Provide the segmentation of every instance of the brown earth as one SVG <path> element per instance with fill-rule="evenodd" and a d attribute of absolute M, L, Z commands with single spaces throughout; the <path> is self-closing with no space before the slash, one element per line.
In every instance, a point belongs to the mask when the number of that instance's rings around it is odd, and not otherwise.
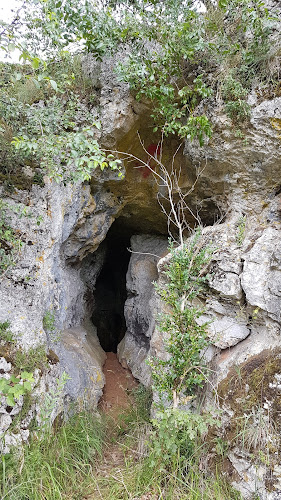
<path fill-rule="evenodd" d="M 107 354 L 107 358 L 104 365 L 105 384 L 103 396 L 100 401 L 100 409 L 114 418 L 117 418 L 120 413 L 125 409 L 130 407 L 132 403 L 132 400 L 129 393 L 132 389 L 136 388 L 138 384 L 137 382 L 129 370 L 123 368 L 119 362 L 115 353 L 109 352 Z"/>
<path fill-rule="evenodd" d="M 118 417 L 124 413 L 124 410 L 129 409 L 133 403 L 132 395 L 130 397 L 130 391 L 139 385 L 129 370 L 123 368 L 119 362 L 116 353 L 108 352 L 104 367 L 105 383 L 103 395 L 99 404 L 100 409 L 113 420 L 112 435 L 117 431 L 115 427 L 119 428 Z M 97 463 L 96 474 L 97 481 L 93 492 L 83 498 L 83 500 L 95 500 L 99 499 L 106 500 L 110 500 L 106 485 L 107 481 L 114 482 L 124 482 L 123 478 L 123 473 L 125 461 L 125 456 L 131 460 L 135 459 L 135 453 L 122 444 L 122 442 L 109 442 L 105 447 L 101 463 Z M 126 487 L 124 483 L 124 498 L 126 494 Z M 106 483 L 103 482 L 106 477 Z"/>

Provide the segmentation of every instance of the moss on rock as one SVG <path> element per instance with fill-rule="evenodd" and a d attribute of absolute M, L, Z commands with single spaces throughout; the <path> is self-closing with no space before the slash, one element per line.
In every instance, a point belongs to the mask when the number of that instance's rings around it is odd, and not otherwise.
<path fill-rule="evenodd" d="M 268 349 L 263 351 L 259 354 L 251 357 L 241 365 L 232 367 L 228 375 L 220 384 L 218 388 L 218 393 L 222 402 L 231 408 L 237 416 L 242 412 L 248 411 L 257 406 L 261 407 L 266 403 L 270 402 L 272 415 L 277 422 L 281 427 L 281 384 L 279 391 L 276 384 L 276 376 L 281 375 L 281 349 L 277 348 L 272 350 Z"/>

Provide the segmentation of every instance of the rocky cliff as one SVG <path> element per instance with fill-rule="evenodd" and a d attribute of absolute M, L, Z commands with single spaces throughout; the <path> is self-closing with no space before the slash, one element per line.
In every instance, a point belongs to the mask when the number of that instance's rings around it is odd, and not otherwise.
<path fill-rule="evenodd" d="M 24 396 L 12 408 L 1 398 L 1 415 L 2 451 L 7 452 L 10 446 L 28 438 L 29 424 L 33 418 L 40 420 L 40 405 L 44 392 L 52 391 L 64 371 L 70 376 L 59 396 L 51 418 L 55 417 L 70 400 L 97 406 L 104 382 L 102 368 L 106 355 L 100 344 L 94 316 L 100 308 L 118 324 L 118 359 L 145 385 L 150 385 L 150 375 L 146 360 L 149 355 L 165 356 L 164 340 L 156 321 L 161 305 L 151 282 L 158 280 L 167 258 L 167 219 L 157 200 L 159 188 L 151 171 L 130 156 L 123 163 L 125 175 L 124 180 L 112 172 L 99 173 L 87 184 L 59 185 L 46 179 L 44 188 L 31 183 L 30 190 L 16 190 L 8 196 L 2 187 L 1 195 L 10 208 L 11 227 L 21 236 L 22 243 L 15 265 L 2 274 L 0 289 L 0 324 L 8 323 L 9 338 L 1 339 L 1 374 L 8 379 L 10 373 L 25 365 L 26 361 L 17 361 L 16 352 L 42 349 L 47 354 L 44 367 L 35 367 L 34 396 L 23 418 L 13 425 L 14 417 L 24 409 Z M 273 97 L 268 101 L 253 93 L 249 99 L 251 114 L 249 122 L 238 132 L 224 112 L 220 102 L 213 102 L 207 112 L 216 118 L 213 136 L 203 147 L 187 141 L 182 148 L 173 137 L 163 142 L 163 160 L 168 167 L 175 157 L 176 168 L 181 170 L 180 183 L 191 211 L 189 224 L 195 226 L 194 214 L 204 227 L 203 235 L 214 247 L 207 293 L 201 298 L 205 321 L 209 321 L 210 346 L 207 355 L 211 373 L 204 401 L 206 408 L 216 403 L 221 409 L 224 423 L 217 439 L 229 443 L 223 457 L 225 468 L 234 485 L 248 498 L 257 492 L 264 499 L 275 498 L 281 481 L 277 441 L 280 430 L 280 378 L 281 232 L 281 188 L 280 177 L 281 155 L 280 125 L 281 121 L 281 97 Z M 125 152 L 147 162 L 147 152 L 160 139 L 153 136 L 147 103 L 136 102 L 127 85 L 119 82 L 112 72 L 113 61 L 99 65 L 89 57 L 85 61 L 85 70 L 98 90 L 103 143 L 106 148 Z M 241 447 L 237 441 L 234 427 L 246 412 L 248 416 L 244 424 L 247 446 Z M 253 454 L 252 427 L 258 427 L 260 449 L 266 458 Z M 97 283 L 104 270 L 110 284 L 114 275 L 115 288 L 102 289 Z M 120 299 L 118 283 L 124 282 L 127 267 L 127 300 Z"/>

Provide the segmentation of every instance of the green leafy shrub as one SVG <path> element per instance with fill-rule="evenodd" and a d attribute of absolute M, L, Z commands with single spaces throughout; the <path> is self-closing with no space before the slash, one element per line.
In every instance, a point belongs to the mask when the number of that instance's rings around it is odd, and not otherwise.
<path fill-rule="evenodd" d="M 10 321 L 0 322 L 0 341 L 9 342 L 7 343 L 12 343 L 15 341 L 14 338 L 13 334 L 10 329 Z"/>
<path fill-rule="evenodd" d="M 166 280 L 163 286 L 156 286 L 156 290 L 163 301 L 168 307 L 169 312 L 160 316 L 159 329 L 166 336 L 165 347 L 168 354 L 168 360 L 156 358 L 151 359 L 153 385 L 160 398 L 172 401 L 176 408 L 180 401 L 181 393 L 191 398 L 198 388 L 204 384 L 206 373 L 203 354 L 208 344 L 206 329 L 206 324 L 199 325 L 197 320 L 203 313 L 201 309 L 193 305 L 192 302 L 204 288 L 207 277 L 206 271 L 211 258 L 211 248 L 203 244 L 201 230 L 199 227 L 186 245 L 176 248 L 170 247 L 171 257 L 164 273 Z"/>
<path fill-rule="evenodd" d="M 10 225 L 10 217 L 8 214 L 8 209 L 12 209 L 7 203 L 0 199 L 0 275 L 4 273 L 9 267 L 15 264 L 18 255 L 20 251 L 22 246 L 22 242 L 20 238 L 16 233 Z"/>
<path fill-rule="evenodd" d="M 239 121 L 244 121 L 249 117 L 250 111 L 250 106 L 245 100 L 248 94 L 248 89 L 245 89 L 240 82 L 229 75 L 229 77 L 223 82 L 222 87 L 222 94 L 226 102 L 225 107 L 226 112 L 231 119 Z"/>
<path fill-rule="evenodd" d="M 198 75 L 191 84 L 185 85 L 180 88 L 171 82 L 171 76 L 180 77 L 180 64 L 178 68 L 174 61 L 163 57 L 162 52 L 161 54 L 146 52 L 141 60 L 138 53 L 135 55 L 131 55 L 127 63 L 119 63 L 118 67 L 118 71 L 124 81 L 130 83 L 131 88 L 136 89 L 136 98 L 140 99 L 143 97 L 150 99 L 153 103 L 154 109 L 152 115 L 155 124 L 154 131 L 161 130 L 166 135 L 171 134 L 176 134 L 183 138 L 189 137 L 191 140 L 198 138 L 200 145 L 204 145 L 204 138 L 211 136 L 211 126 L 208 119 L 205 115 L 199 116 L 193 116 L 193 112 L 202 99 L 212 96 L 213 91 L 203 80 L 203 75 Z"/>
<path fill-rule="evenodd" d="M 196 449 L 196 446 L 200 446 L 202 439 L 207 433 L 210 426 L 219 426 L 220 422 L 217 417 L 210 414 L 206 414 L 202 415 L 188 411 L 184 411 L 177 408 L 169 408 L 164 411 L 158 412 L 153 420 L 154 429 L 151 440 L 149 460 L 151 467 L 159 466 L 163 471 L 176 468 L 182 470 L 186 465 Z"/>
<path fill-rule="evenodd" d="M 119 170 L 119 176 L 123 176 L 120 168 L 121 160 L 114 159 L 114 155 L 106 155 L 100 148 L 96 139 L 94 139 L 94 130 L 88 127 L 78 132 L 70 132 L 64 135 L 50 135 L 30 139 L 26 136 L 15 137 L 12 142 L 17 150 L 21 151 L 25 154 L 27 158 L 34 158 L 42 167 L 47 172 L 49 176 L 57 181 L 69 181 L 73 182 L 90 180 L 94 170 L 98 167 L 102 170 L 108 167 L 112 170 Z"/>
<path fill-rule="evenodd" d="M 22 189 L 27 184 L 29 189 L 35 183 L 43 184 L 38 171 L 33 179 L 23 179 L 23 187 L 17 178 L 22 177 L 20 170 L 26 164 L 32 167 L 42 168 L 42 172 L 59 181 L 72 182 L 89 180 L 95 168 L 100 167 L 102 170 L 107 167 L 120 172 L 120 161 L 115 159 L 113 155 L 106 155 L 100 148 L 96 138 L 96 133 L 99 123 L 93 123 L 93 116 L 89 95 L 85 96 L 86 88 L 85 79 L 82 75 L 81 60 L 78 78 L 74 73 L 70 73 L 70 64 L 62 71 L 58 62 L 49 61 L 51 71 L 59 80 L 55 81 L 46 71 L 47 63 L 39 59 L 36 63 L 33 59 L 31 66 L 9 65 L 5 75 L 3 86 L 3 98 L 0 102 L 0 111 L 3 118 L 3 126 L 0 131 L 0 139 L 5 147 L 0 158 L 7 187 L 12 191 L 14 185 Z M 67 58 L 78 66 L 77 57 L 71 57 Z M 79 86 L 79 82 L 84 82 L 83 89 Z"/>
<path fill-rule="evenodd" d="M 12 374 L 9 379 L 3 378 L 0 379 L 0 394 L 4 395 L 6 399 L 6 405 L 13 407 L 16 401 L 20 396 L 25 394 L 31 391 L 32 387 L 32 382 L 34 382 L 33 374 L 25 371 L 23 371 L 17 376 Z"/>

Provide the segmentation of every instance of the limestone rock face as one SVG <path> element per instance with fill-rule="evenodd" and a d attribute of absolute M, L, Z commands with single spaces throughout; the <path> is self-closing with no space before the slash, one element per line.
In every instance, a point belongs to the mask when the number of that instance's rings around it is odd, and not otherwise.
<path fill-rule="evenodd" d="M 92 81 L 99 93 L 100 119 L 103 125 L 103 142 L 110 146 L 115 146 L 117 141 L 123 136 L 127 134 L 134 126 L 140 115 L 148 111 L 147 106 L 136 101 L 133 97 L 130 92 L 129 84 L 120 81 L 116 72 L 115 73 L 116 60 L 120 59 L 122 60 L 128 56 L 125 48 L 121 53 L 107 58 L 101 63 L 96 61 L 94 57 L 89 54 L 84 57 L 83 65 L 85 73 Z"/>
<path fill-rule="evenodd" d="M 21 424 L 19 434 L 8 433 L 13 417 L 21 411 L 23 400 L 19 399 L 11 413 L 7 411 L 5 398 L 0 401 L 0 432 L 6 436 L 2 447 L 3 453 L 28 438 L 28 427 L 33 417 L 37 419 L 44 402 L 44 393 L 56 389 L 56 381 L 65 370 L 70 376 L 52 419 L 65 408 L 67 400 L 82 401 L 87 392 L 89 403 L 95 406 L 101 394 L 103 383 L 102 367 L 105 355 L 101 349 L 94 328 L 88 323 L 94 308 L 96 282 L 105 260 L 105 240 L 114 223 L 118 223 L 118 231 L 131 238 L 132 254 L 127 275 L 127 298 L 124 311 L 127 331 L 118 348 L 118 357 L 144 385 L 150 385 L 150 372 L 145 360 L 150 354 L 165 358 L 165 338 L 157 326 L 157 315 L 163 308 L 151 282 L 163 280 L 163 268 L 167 260 L 167 219 L 157 200 L 158 193 L 166 194 L 163 186 L 157 184 L 153 175 L 138 160 L 148 161 L 147 148 L 162 138 L 153 135 L 147 104 L 135 102 L 126 84 L 120 83 L 112 70 L 114 60 L 98 64 L 89 55 L 85 59 L 85 70 L 96 88 L 98 105 L 93 110 L 93 119 L 99 118 L 102 123 L 101 141 L 106 148 L 126 152 L 135 157 L 123 162 L 124 180 L 111 171 L 96 172 L 90 183 L 73 186 L 57 185 L 47 180 L 45 187 L 33 186 L 31 191 L 18 191 L 8 197 L 0 186 L 0 195 L 18 212 L 10 211 L 11 225 L 23 241 L 14 266 L 0 277 L 0 323 L 10 321 L 10 329 L 16 343 L 25 349 L 42 345 L 56 352 L 59 362 L 50 366 L 44 375 L 38 373 L 34 390 L 36 401 Z M 201 220 L 204 227 L 203 237 L 214 249 L 207 292 L 199 298 L 204 311 L 203 321 L 207 321 L 210 344 L 208 359 L 212 371 L 211 390 L 206 390 L 206 407 L 213 402 L 213 388 L 218 388 L 226 429 L 234 425 L 233 416 L 244 417 L 238 411 L 246 405 L 251 424 L 255 425 L 256 414 L 252 417 L 249 401 L 275 416 L 280 414 L 280 373 L 278 351 L 280 344 L 281 270 L 280 251 L 281 196 L 280 192 L 281 140 L 274 124 L 281 119 L 281 97 L 259 102 L 257 94 L 250 95 L 251 114 L 250 123 L 242 126 L 239 134 L 219 103 L 214 101 L 207 111 L 215 123 L 213 137 L 202 147 L 187 140 L 182 148 L 175 139 L 168 138 L 163 144 L 163 162 L 170 168 L 172 161 L 181 171 L 179 182 L 191 211 L 188 216 L 191 227 Z M 242 494 L 255 488 L 254 471 L 259 470 L 258 487 L 262 495 L 267 495 L 263 467 L 257 469 L 249 455 L 236 444 L 229 452 L 228 459 L 240 479 Z M 9 377 L 13 367 L 7 352 L 0 351 L 1 377 Z M 280 483 L 280 465 L 276 459 L 271 472 Z M 254 394 L 254 387 L 266 387 L 267 394 Z M 242 373 L 245 392 L 241 395 L 240 379 L 237 373 Z M 280 421 L 274 422 L 280 435 Z M 48 327 L 47 317 L 54 319 Z M 228 440 L 227 434 L 218 437 Z"/>
<path fill-rule="evenodd" d="M 60 341 L 54 349 L 59 359 L 62 370 L 65 370 L 70 378 L 66 383 L 64 391 L 67 396 L 74 402 L 86 403 L 91 407 L 96 407 L 99 400 L 102 395 L 102 389 L 104 385 L 103 365 L 106 358 L 106 355 L 100 346 L 98 338 L 94 326 L 89 324 L 85 327 L 76 327 L 65 330 L 61 333 L 61 337 Z"/>
<path fill-rule="evenodd" d="M 158 280 L 157 262 L 163 254 L 167 252 L 167 239 L 165 238 L 147 235 L 136 235 L 131 238 L 131 245 L 132 253 L 127 274 L 127 287 L 128 297 L 125 304 L 124 311 L 127 329 L 126 333 L 124 338 L 118 347 L 118 356 L 121 363 L 127 365 L 130 369 L 135 377 L 139 379 L 143 384 L 148 385 L 150 381 L 150 371 L 145 362 L 150 348 L 150 339 L 154 331 L 157 314 L 157 300 L 153 282 Z"/>
<path fill-rule="evenodd" d="M 83 295 L 84 291 L 83 284 L 79 277 L 79 272 L 71 266 L 66 266 L 65 262 L 60 253 L 61 246 L 84 209 L 91 201 L 89 186 L 63 187 L 49 182 L 45 188 L 33 187 L 31 193 L 26 192 L 15 194 L 9 203 L 21 211 L 27 206 L 28 216 L 19 218 L 16 213 L 11 212 L 11 225 L 22 235 L 23 245 L 18 258 L 18 264 L 10 269 L 2 277 L 0 284 L 0 322 L 10 321 L 12 333 L 18 342 L 26 348 L 45 343 L 47 338 L 43 326 L 43 318 L 47 311 L 51 310 L 55 312 L 57 330 L 79 323 L 83 320 L 84 314 Z"/>
<path fill-rule="evenodd" d="M 202 169 L 197 188 L 197 194 L 202 195 L 202 199 L 211 198 L 221 208 L 222 213 L 231 212 L 253 214 L 262 222 L 261 213 L 269 219 L 280 220 L 280 212 L 270 213 L 270 206 L 280 185 L 279 176 L 281 157 L 281 142 L 277 131 L 274 127 L 274 120 L 281 120 L 281 98 L 279 97 L 257 104 L 256 96 L 253 96 L 250 125 L 241 129 L 242 137 L 237 137 L 232 123 L 216 102 L 209 111 L 215 124 L 214 133 L 211 139 L 200 149 L 196 143 L 186 142 L 184 154 L 188 162 L 190 171 L 194 170 L 196 164 L 201 165 Z M 268 211 L 263 210 L 267 205 Z"/>
<path fill-rule="evenodd" d="M 268 227 L 258 239 L 249 253 L 247 260 L 245 260 L 242 277 L 242 286 L 245 293 L 247 302 L 253 306 L 255 306 L 267 312 L 270 318 L 280 323 L 281 299 L 281 238 L 280 229 L 276 227 Z"/>

